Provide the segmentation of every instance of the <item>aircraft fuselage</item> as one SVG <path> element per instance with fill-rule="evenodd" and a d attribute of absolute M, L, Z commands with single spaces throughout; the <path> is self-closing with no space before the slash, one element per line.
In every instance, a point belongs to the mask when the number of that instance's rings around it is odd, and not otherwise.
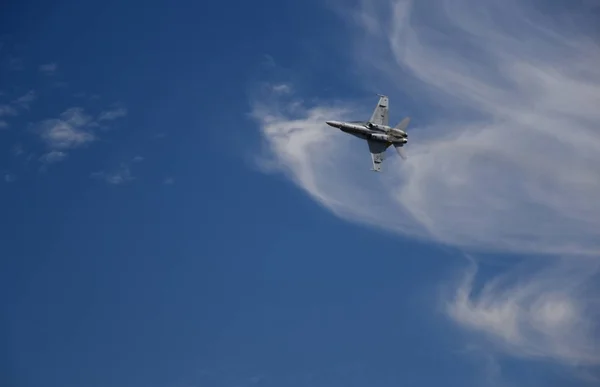
<path fill-rule="evenodd" d="M 332 121 L 325 122 L 330 126 L 339 129 L 344 132 L 359 138 L 379 142 L 395 144 L 405 144 L 407 141 L 407 136 L 406 132 L 386 126 L 382 125 L 373 124 L 369 122 L 354 122 Z"/>
<path fill-rule="evenodd" d="M 327 125 L 338 129 L 355 137 L 366 140 L 372 160 L 372 170 L 377 172 L 381 171 L 386 150 L 393 145 L 399 156 L 403 159 L 407 158 L 403 148 L 408 140 L 406 129 L 410 121 L 410 117 L 405 117 L 394 127 L 389 127 L 389 97 L 379 94 L 379 100 L 369 120 L 367 121 L 326 121 Z"/>

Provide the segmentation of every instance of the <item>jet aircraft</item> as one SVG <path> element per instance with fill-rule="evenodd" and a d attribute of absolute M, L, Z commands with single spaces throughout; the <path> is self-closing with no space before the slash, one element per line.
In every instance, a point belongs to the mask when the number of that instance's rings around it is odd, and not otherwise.
<path fill-rule="evenodd" d="M 389 126 L 389 100 L 387 96 L 379 94 L 379 101 L 369 121 L 325 121 L 330 126 L 339 129 L 344 132 L 367 141 L 372 159 L 373 166 L 372 171 L 380 172 L 384 158 L 384 153 L 389 146 L 393 145 L 402 159 L 406 159 L 406 155 L 402 147 L 408 142 L 406 130 L 411 118 L 407 117 L 402 120 L 393 128 Z"/>

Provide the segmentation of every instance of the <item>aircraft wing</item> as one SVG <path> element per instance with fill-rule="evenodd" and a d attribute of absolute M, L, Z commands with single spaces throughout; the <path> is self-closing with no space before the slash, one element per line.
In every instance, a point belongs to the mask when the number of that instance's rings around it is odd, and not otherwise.
<path fill-rule="evenodd" d="M 389 126 L 389 100 L 387 96 L 381 95 L 380 96 L 378 103 L 371 117 L 370 122 L 376 124 L 382 125 Z"/>
<path fill-rule="evenodd" d="M 384 154 L 386 150 L 391 144 L 377 141 L 367 140 L 372 159 L 373 166 L 373 170 L 379 172 L 381 171 L 381 167 L 384 159 Z"/>

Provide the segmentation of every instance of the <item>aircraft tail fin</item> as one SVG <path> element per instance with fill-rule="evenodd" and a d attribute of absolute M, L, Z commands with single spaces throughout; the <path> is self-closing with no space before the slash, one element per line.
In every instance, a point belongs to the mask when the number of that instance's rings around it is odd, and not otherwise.
<path fill-rule="evenodd" d="M 406 129 L 410 122 L 411 118 L 410 117 L 406 117 L 398 123 L 395 128 L 403 131 L 406 131 Z"/>
<path fill-rule="evenodd" d="M 407 159 L 407 155 L 403 147 L 404 146 L 400 144 L 398 145 L 394 144 L 394 146 L 399 156 L 404 160 L 406 160 Z"/>

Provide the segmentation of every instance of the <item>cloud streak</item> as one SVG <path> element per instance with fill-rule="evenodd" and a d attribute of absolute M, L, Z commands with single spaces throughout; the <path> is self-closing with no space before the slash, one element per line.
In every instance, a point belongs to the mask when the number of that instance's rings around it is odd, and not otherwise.
<path fill-rule="evenodd" d="M 65 152 L 57 151 L 52 151 L 42 155 L 39 159 L 40 161 L 46 164 L 50 164 L 62 161 L 63 160 L 68 156 Z"/>
<path fill-rule="evenodd" d="M 96 139 L 88 124 L 92 123 L 91 117 L 85 114 L 82 108 L 71 108 L 62 113 L 58 119 L 51 119 L 43 121 L 39 126 L 38 131 L 42 140 L 46 143 L 49 148 L 56 150 L 63 150 L 81 147 L 90 143 Z"/>
<path fill-rule="evenodd" d="M 18 114 L 15 108 L 9 105 L 0 105 L 0 117 L 5 116 L 15 116 Z"/>
<path fill-rule="evenodd" d="M 20 114 L 19 110 L 28 110 L 32 102 L 37 98 L 37 94 L 33 91 L 29 91 L 24 95 L 10 102 L 10 104 L 0 104 L 0 118 L 5 117 L 15 117 Z M 9 125 L 4 119 L 0 119 L 0 128 L 7 128 Z"/>
<path fill-rule="evenodd" d="M 98 121 L 110 121 L 123 117 L 127 115 L 127 109 L 123 108 L 119 108 L 107 111 L 101 113 L 98 118 Z"/>
<path fill-rule="evenodd" d="M 466 328 L 493 336 L 501 349 L 527 357 L 545 357 L 568 363 L 600 363 L 594 352 L 599 347 L 597 319 L 592 318 L 597 299 L 578 297 L 598 290 L 593 286 L 600 249 L 600 108 L 600 48 L 585 32 L 586 20 L 582 13 L 566 13 L 553 17 L 515 1 L 360 1 L 358 7 L 339 11 L 363 29 L 354 39 L 356 53 L 355 64 L 385 74 L 387 83 L 411 89 L 416 98 L 430 98 L 433 118 L 429 123 L 409 128 L 408 161 L 389 156 L 382 175 L 370 173 L 367 145 L 323 125 L 327 119 L 359 119 L 370 116 L 370 109 L 336 101 L 307 105 L 298 97 L 283 95 L 271 86 L 271 96 L 253 100 L 253 117 L 258 121 L 265 144 L 265 158 L 259 162 L 265 170 L 282 172 L 326 208 L 343 218 L 476 252 L 488 251 L 541 254 L 571 258 L 556 264 L 555 258 L 546 259 L 545 267 L 525 273 L 529 286 L 514 280 L 518 273 L 510 272 L 493 280 L 478 294 L 472 287 L 474 272 L 469 270 L 447 309 L 449 316 Z"/>
<path fill-rule="evenodd" d="M 30 107 L 31 103 L 37 99 L 37 95 L 35 91 L 31 90 L 14 101 L 12 103 L 23 109 L 28 110 Z"/>
<path fill-rule="evenodd" d="M 475 265 L 469 270 L 456 290 L 455 297 L 446 304 L 448 314 L 458 323 L 484 335 L 508 352 L 520 357 L 533 358 L 548 358 L 576 365 L 593 365 L 600 364 L 600 354 L 597 341 L 589 339 L 594 337 L 600 315 L 600 299 L 597 295 L 600 289 L 592 284 L 598 283 L 598 262 L 579 262 L 575 263 L 563 261 L 558 264 L 533 268 L 519 267 L 488 281 L 479 292 L 474 285 L 476 270 Z"/>
<path fill-rule="evenodd" d="M 102 113 L 96 120 L 84 111 L 84 109 L 79 107 L 72 107 L 60 114 L 59 118 L 45 120 L 36 125 L 34 130 L 51 151 L 40 157 L 40 161 L 45 164 L 49 164 L 64 160 L 67 156 L 66 151 L 87 146 L 98 139 L 93 129 L 100 127 L 99 120 L 112 121 L 121 117 L 126 114 L 126 109 L 119 109 Z M 128 181 L 130 176 L 127 172 L 120 171 L 119 173 L 105 174 L 106 180 L 118 182 L 118 183 Z M 140 163 L 143 159 L 140 155 L 133 160 Z"/>
<path fill-rule="evenodd" d="M 112 171 L 101 171 L 92 173 L 90 177 L 103 180 L 107 183 L 113 185 L 121 185 L 131 181 L 135 179 L 131 172 L 129 165 L 123 162 L 116 170 Z"/>

